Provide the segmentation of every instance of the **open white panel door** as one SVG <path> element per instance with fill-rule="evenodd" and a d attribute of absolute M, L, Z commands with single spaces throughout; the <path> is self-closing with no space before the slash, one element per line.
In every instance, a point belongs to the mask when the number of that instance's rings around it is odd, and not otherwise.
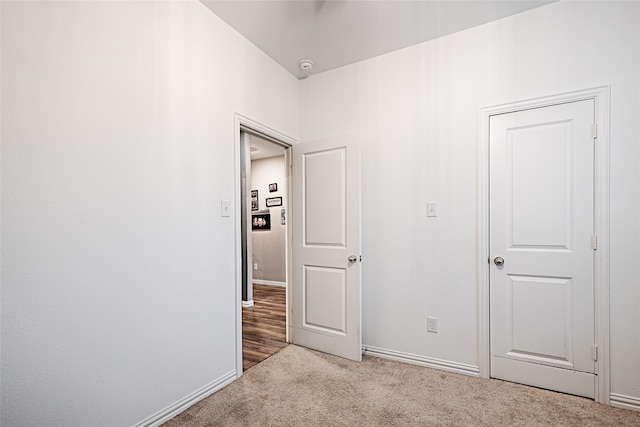
<path fill-rule="evenodd" d="M 292 147 L 293 176 L 292 181 L 292 322 L 292 343 L 357 361 L 361 361 L 361 301 L 360 230 L 360 161 L 356 138 L 338 137 L 303 143 Z"/>

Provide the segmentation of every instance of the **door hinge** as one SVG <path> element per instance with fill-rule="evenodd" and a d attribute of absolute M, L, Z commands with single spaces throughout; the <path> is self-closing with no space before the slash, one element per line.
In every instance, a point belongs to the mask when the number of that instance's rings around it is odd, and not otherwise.
<path fill-rule="evenodd" d="M 593 345 L 592 350 L 592 357 L 594 361 L 597 361 L 598 359 L 598 347 L 597 345 Z"/>
<path fill-rule="evenodd" d="M 593 123 L 591 129 L 592 138 L 595 139 L 598 137 L 597 126 L 597 124 Z"/>
<path fill-rule="evenodd" d="M 597 235 L 592 235 L 591 238 L 591 244 L 592 250 L 597 250 L 598 244 Z"/>

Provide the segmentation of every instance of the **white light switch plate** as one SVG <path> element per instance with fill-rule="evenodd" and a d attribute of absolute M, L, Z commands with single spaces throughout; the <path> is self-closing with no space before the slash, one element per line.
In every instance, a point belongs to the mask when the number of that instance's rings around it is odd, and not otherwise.
<path fill-rule="evenodd" d="M 230 217 L 230 201 L 228 200 L 222 200 L 221 203 L 221 216 L 224 217 Z"/>

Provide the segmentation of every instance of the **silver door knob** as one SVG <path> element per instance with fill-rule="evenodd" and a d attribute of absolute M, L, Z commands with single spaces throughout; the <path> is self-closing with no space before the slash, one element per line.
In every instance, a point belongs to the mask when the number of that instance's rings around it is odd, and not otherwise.
<path fill-rule="evenodd" d="M 348 257 L 348 261 L 351 263 L 355 263 L 357 261 L 357 257 L 356 255 L 352 255 Z"/>
<path fill-rule="evenodd" d="M 497 266 L 501 266 L 503 265 L 505 261 L 503 257 L 499 257 L 499 256 L 494 258 L 494 264 Z"/>

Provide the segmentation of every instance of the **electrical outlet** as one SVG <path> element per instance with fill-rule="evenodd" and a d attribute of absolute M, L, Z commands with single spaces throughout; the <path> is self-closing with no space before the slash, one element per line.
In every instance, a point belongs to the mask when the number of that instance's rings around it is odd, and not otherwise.
<path fill-rule="evenodd" d="M 437 333 L 438 331 L 438 318 L 432 317 L 427 317 L 427 331 L 430 332 Z"/>
<path fill-rule="evenodd" d="M 254 270 L 258 270 L 258 264 L 256 263 L 254 263 L 253 268 Z"/>
<path fill-rule="evenodd" d="M 438 216 L 437 211 L 437 202 L 433 201 L 429 201 L 428 203 L 427 201 L 427 217 L 436 217 Z"/>

